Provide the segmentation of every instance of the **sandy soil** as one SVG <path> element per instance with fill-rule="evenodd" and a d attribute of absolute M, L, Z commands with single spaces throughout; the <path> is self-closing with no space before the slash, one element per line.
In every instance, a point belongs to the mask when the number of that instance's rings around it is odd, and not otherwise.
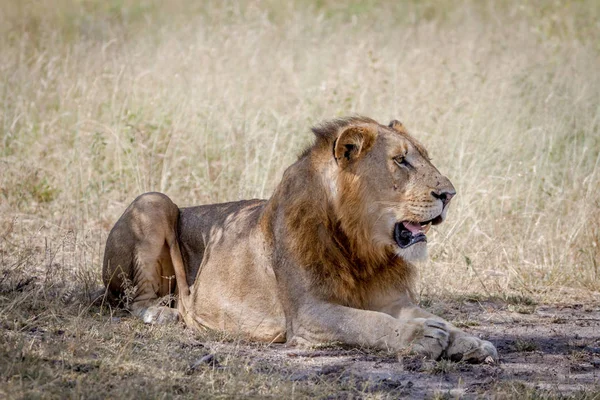
<path fill-rule="evenodd" d="M 600 395 L 600 306 L 578 304 L 561 306 L 520 306 L 516 307 L 493 301 L 466 301 L 433 308 L 442 309 L 445 317 L 463 325 L 466 330 L 491 341 L 496 345 L 501 357 L 500 363 L 495 365 L 480 365 L 424 360 L 414 356 L 400 357 L 356 349 L 330 348 L 306 350 L 275 345 L 258 350 L 236 346 L 237 351 L 253 360 L 254 368 L 260 371 L 261 365 L 268 365 L 267 371 L 277 368 L 291 380 L 300 382 L 305 381 L 345 383 L 341 388 L 354 387 L 366 392 L 374 392 L 413 398 L 429 398 L 433 396 L 471 398 L 494 394 L 500 397 L 542 394 L 552 397 L 590 394 L 592 399 Z M 219 343 L 212 346 L 214 353 L 228 352 L 230 344 Z M 343 398 L 348 394 L 342 390 L 338 397 Z"/>

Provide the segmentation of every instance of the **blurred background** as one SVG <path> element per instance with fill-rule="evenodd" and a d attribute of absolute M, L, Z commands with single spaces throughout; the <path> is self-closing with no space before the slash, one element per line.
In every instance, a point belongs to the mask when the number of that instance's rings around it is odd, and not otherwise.
<path fill-rule="evenodd" d="M 0 267 L 4 282 L 23 282 L 24 276 L 41 276 L 61 293 L 95 289 L 100 283 L 101 258 L 107 233 L 128 204 L 143 191 L 162 191 L 180 206 L 269 196 L 285 169 L 312 140 L 311 125 L 336 117 L 362 113 L 385 124 L 396 117 L 429 149 L 435 165 L 452 180 L 458 191 L 446 223 L 437 228 L 430 242 L 430 260 L 422 264 L 419 291 L 424 296 L 511 297 L 547 302 L 599 299 L 600 278 L 600 4 L 596 1 L 337 1 L 333 0 L 263 1 L 192 1 L 1 0 L 0 10 Z"/>

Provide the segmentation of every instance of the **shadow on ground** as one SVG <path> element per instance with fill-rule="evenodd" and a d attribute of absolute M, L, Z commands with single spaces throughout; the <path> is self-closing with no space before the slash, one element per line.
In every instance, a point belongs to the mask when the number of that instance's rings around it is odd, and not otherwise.
<path fill-rule="evenodd" d="M 497 299 L 483 300 L 457 299 L 429 304 L 428 308 L 466 330 L 495 344 L 501 356 L 500 364 L 476 365 L 422 359 L 416 356 L 400 356 L 388 352 L 328 345 L 308 349 L 282 345 L 269 345 L 246 342 L 217 332 L 198 332 L 187 329 L 181 324 L 170 326 L 145 325 L 125 311 L 96 306 L 73 298 L 72 290 L 65 291 L 60 285 L 48 286 L 33 281 L 4 279 L 0 287 L 0 398 L 61 398 L 66 396 L 88 398 L 171 398 L 224 397 L 329 398 L 488 398 L 554 398 L 564 396 L 586 399 L 600 399 L 600 307 L 596 305 L 557 305 L 511 304 Z"/>

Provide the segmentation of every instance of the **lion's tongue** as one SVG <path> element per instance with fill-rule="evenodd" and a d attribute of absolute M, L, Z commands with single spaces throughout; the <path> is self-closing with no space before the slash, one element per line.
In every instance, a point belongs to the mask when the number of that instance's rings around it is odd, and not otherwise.
<path fill-rule="evenodd" d="M 405 221 L 406 222 L 403 222 L 404 227 L 409 230 L 412 234 L 416 234 L 421 233 L 424 231 L 424 227 L 423 227 L 418 223 L 409 222 Z"/>

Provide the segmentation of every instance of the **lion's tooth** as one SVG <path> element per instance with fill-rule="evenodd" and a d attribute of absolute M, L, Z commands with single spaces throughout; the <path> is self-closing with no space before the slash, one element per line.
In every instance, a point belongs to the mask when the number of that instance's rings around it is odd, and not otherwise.
<path fill-rule="evenodd" d="M 424 226 L 423 227 L 423 233 L 426 234 L 427 234 L 427 233 L 429 230 L 431 226 L 431 223 L 429 223 Z"/>

